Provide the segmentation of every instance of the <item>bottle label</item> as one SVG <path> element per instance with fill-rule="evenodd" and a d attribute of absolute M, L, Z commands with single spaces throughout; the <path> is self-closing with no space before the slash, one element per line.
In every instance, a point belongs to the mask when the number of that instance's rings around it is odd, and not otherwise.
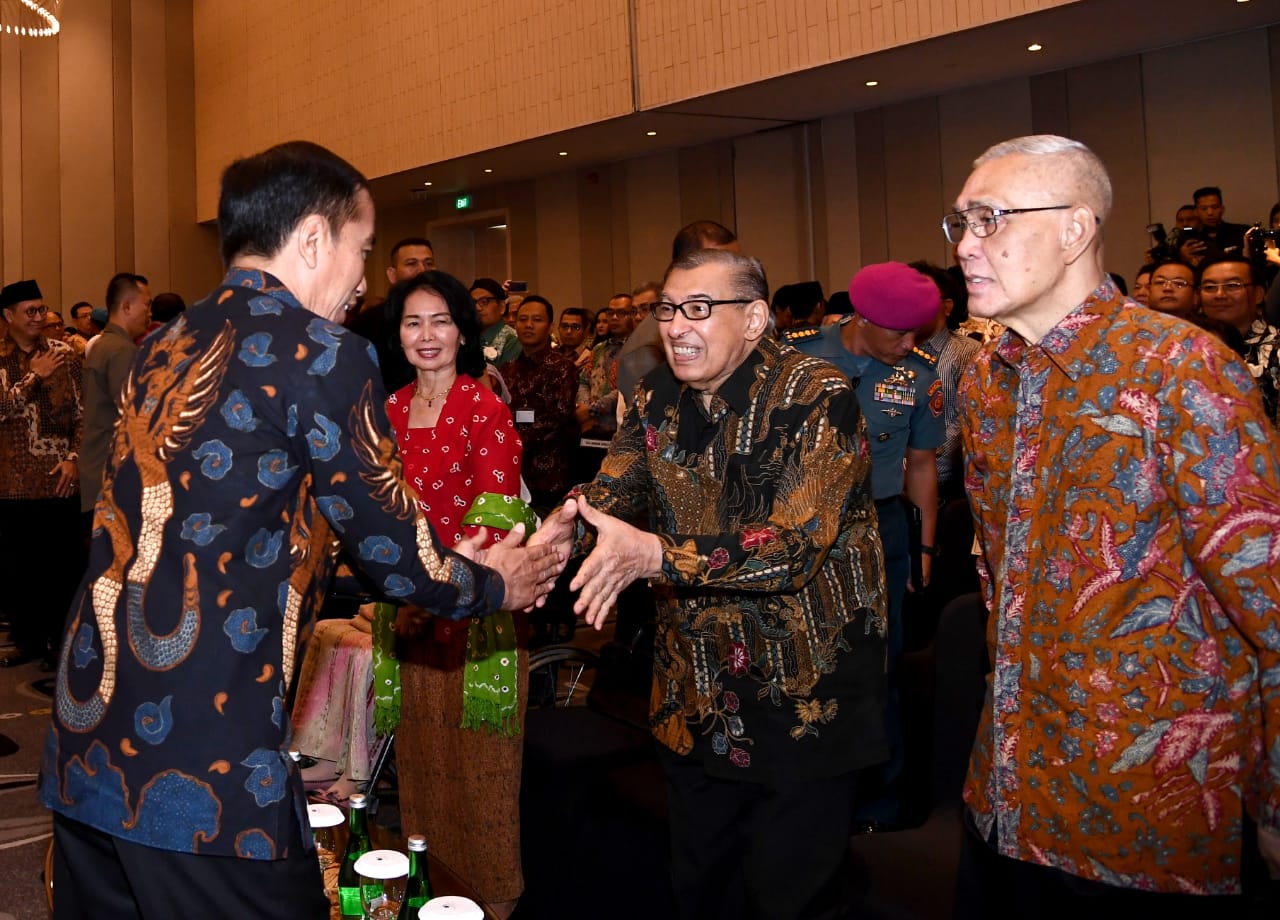
<path fill-rule="evenodd" d="M 361 917 L 363 913 L 360 886 L 353 887 L 340 887 L 339 892 L 340 910 L 343 917 Z"/>

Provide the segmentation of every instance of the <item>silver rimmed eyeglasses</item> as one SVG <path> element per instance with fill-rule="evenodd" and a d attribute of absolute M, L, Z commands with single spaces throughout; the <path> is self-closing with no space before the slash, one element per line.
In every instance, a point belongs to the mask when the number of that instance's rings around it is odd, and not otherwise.
<path fill-rule="evenodd" d="M 1000 219 L 1012 215 L 1044 211 L 1063 210 L 1072 207 L 1069 203 L 1051 206 L 1003 209 L 986 206 L 978 206 L 952 212 L 943 217 L 942 228 L 947 241 L 954 245 L 961 242 L 966 230 L 971 231 L 977 238 L 986 238 L 994 234 L 998 228 Z"/>
<path fill-rule="evenodd" d="M 688 319 L 694 321 L 704 320 L 710 316 L 713 307 L 721 305 L 736 304 L 748 304 L 754 301 L 743 299 L 729 299 L 725 300 L 690 300 L 680 304 L 663 301 L 656 301 L 651 308 L 652 315 L 658 322 L 669 322 L 673 320 L 676 314 L 677 310 Z"/>

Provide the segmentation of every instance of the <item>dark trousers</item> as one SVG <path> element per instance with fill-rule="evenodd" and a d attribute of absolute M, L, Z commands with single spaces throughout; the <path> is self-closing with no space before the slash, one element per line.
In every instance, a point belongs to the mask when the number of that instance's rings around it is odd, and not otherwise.
<path fill-rule="evenodd" d="M 832 920 L 843 916 L 850 897 L 848 859 L 855 774 L 777 786 L 709 778 L 699 762 L 658 748 L 666 776 L 670 813 L 671 877 L 679 917 L 689 920 L 742 920 Z"/>
<path fill-rule="evenodd" d="M 330 916 L 316 855 L 295 845 L 288 858 L 271 861 L 172 852 L 126 842 L 55 813 L 54 818 L 54 920 L 133 920 L 172 920 L 176 918 L 291 918 L 313 920 Z"/>
<path fill-rule="evenodd" d="M 1148 917 L 1166 920 L 1251 917 L 1246 896 L 1204 896 L 1152 892 L 1122 888 L 1072 875 L 1056 868 L 1020 861 L 1000 855 L 991 843 L 983 840 L 966 810 L 966 829 L 960 859 L 954 915 L 955 920 L 988 920 L 993 917 L 1024 917 L 1042 920 L 1131 920 Z M 1253 887 L 1248 865 L 1244 876 L 1246 892 Z M 1252 828 L 1245 839 L 1254 840 Z"/>
<path fill-rule="evenodd" d="M 0 500 L 0 584 L 4 585 L 4 607 L 10 621 L 10 639 L 22 654 L 44 655 L 58 648 L 68 610 L 87 566 L 80 516 L 80 501 L 77 495 L 66 498 Z"/>

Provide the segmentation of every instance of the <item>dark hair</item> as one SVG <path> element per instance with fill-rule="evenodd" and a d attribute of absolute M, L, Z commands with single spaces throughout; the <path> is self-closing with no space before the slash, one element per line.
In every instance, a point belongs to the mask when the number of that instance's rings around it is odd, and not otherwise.
<path fill-rule="evenodd" d="M 1118 274 L 1113 272 L 1106 272 L 1107 275 L 1118 290 L 1123 296 L 1128 297 L 1128 291 L 1127 284 L 1124 278 Z"/>
<path fill-rule="evenodd" d="M 151 308 L 152 319 L 162 323 L 170 321 L 186 310 L 185 300 L 179 294 L 172 292 L 164 292 L 154 296 Z"/>
<path fill-rule="evenodd" d="M 679 230 L 673 240 L 672 249 L 672 263 L 676 262 L 689 253 L 705 248 L 709 245 L 724 246 L 737 242 L 737 238 L 733 231 L 714 221 L 708 220 L 700 220 L 688 224 Z"/>
<path fill-rule="evenodd" d="M 735 297 L 751 301 L 762 300 L 769 303 L 769 289 L 764 267 L 757 259 L 727 250 L 717 249 L 696 249 L 671 262 L 664 276 L 664 287 L 672 272 L 692 270 L 707 265 L 724 265 L 730 269 L 730 283 Z"/>
<path fill-rule="evenodd" d="M 1193 193 L 1193 200 L 1197 205 L 1200 198 L 1211 196 L 1217 196 L 1221 202 L 1222 196 L 1221 188 L 1214 186 L 1206 186 L 1196 189 Z"/>
<path fill-rule="evenodd" d="M 390 262 L 394 264 L 399 251 L 403 248 L 408 247 L 424 247 L 431 250 L 434 255 L 434 248 L 428 239 L 420 237 L 409 237 L 400 240 L 394 244 L 390 251 Z"/>
<path fill-rule="evenodd" d="M 1280 203 L 1276 203 L 1270 210 L 1268 220 L 1269 225 L 1273 225 L 1277 214 L 1280 213 Z"/>
<path fill-rule="evenodd" d="M 1150 275 L 1154 273 L 1155 264 L 1151 263 L 1142 265 L 1134 274 L 1135 280 L 1144 274 Z"/>
<path fill-rule="evenodd" d="M 1195 203 L 1180 205 L 1175 211 L 1175 218 L 1177 212 L 1185 210 L 1195 210 Z"/>
<path fill-rule="evenodd" d="M 70 309 L 70 314 L 73 320 L 78 318 L 77 311 L 82 307 L 87 307 L 91 313 L 94 306 L 90 302 L 84 301 L 74 303 Z"/>
<path fill-rule="evenodd" d="M 648 281 L 635 288 L 630 296 L 634 298 L 648 292 L 652 292 L 656 297 L 661 297 L 662 286 L 661 282 L 655 281 Z"/>
<path fill-rule="evenodd" d="M 455 361 L 456 372 L 478 379 L 484 375 L 486 363 L 483 352 L 482 333 L 477 312 L 469 292 L 457 278 L 443 271 L 429 270 L 391 286 L 383 307 L 389 333 L 389 345 L 394 352 L 402 352 L 399 333 L 407 298 L 417 290 L 438 295 L 445 303 L 452 319 L 459 332 L 459 344 Z"/>
<path fill-rule="evenodd" d="M 1207 269 L 1220 264 L 1233 264 L 1244 265 L 1248 271 L 1251 285 L 1259 285 L 1261 282 L 1251 261 L 1244 254 L 1227 254 L 1213 256 L 1204 260 L 1195 270 L 1195 281 L 1197 288 L 1201 284 L 1204 274 Z"/>
<path fill-rule="evenodd" d="M 291 141 L 234 162 L 223 172 L 217 219 L 223 263 L 228 266 L 240 254 L 270 258 L 278 253 L 293 230 L 307 215 L 318 214 L 326 219 L 331 234 L 336 237 L 358 211 L 360 190 L 368 191 L 368 182 L 358 170 L 324 147 L 307 141 Z"/>
<path fill-rule="evenodd" d="M 1197 277 L 1196 270 L 1193 266 L 1177 258 L 1165 258 L 1147 267 L 1153 276 L 1155 271 L 1160 268 L 1170 266 L 1177 266 L 1188 270 L 1192 274 L 1193 278 Z"/>
<path fill-rule="evenodd" d="M 564 309 L 561 313 L 561 321 L 570 316 L 577 316 L 582 317 L 584 328 L 591 326 L 592 318 L 589 311 L 581 307 L 572 307 Z"/>
<path fill-rule="evenodd" d="M 111 277 L 106 290 L 106 307 L 109 315 L 115 314 L 126 299 L 132 294 L 138 291 L 139 286 L 147 283 L 146 278 L 133 273 L 121 272 Z"/>
<path fill-rule="evenodd" d="M 609 300 L 611 301 L 615 299 L 626 299 L 630 302 L 632 295 L 625 292 L 618 292 L 610 296 Z"/>
<path fill-rule="evenodd" d="M 942 299 L 955 301 L 955 286 L 952 276 L 946 269 L 926 260 L 919 260 L 908 263 L 909 267 L 930 279 L 936 286 Z"/>
<path fill-rule="evenodd" d="M 545 297 L 536 294 L 524 295 L 524 297 L 516 311 L 531 303 L 545 305 L 549 325 L 554 321 L 554 309 L 551 303 Z"/>
<path fill-rule="evenodd" d="M 500 301 L 504 301 L 508 295 L 506 291 L 499 282 L 491 278 L 482 277 L 477 279 L 468 287 L 468 291 L 479 289 L 483 290 Z"/>

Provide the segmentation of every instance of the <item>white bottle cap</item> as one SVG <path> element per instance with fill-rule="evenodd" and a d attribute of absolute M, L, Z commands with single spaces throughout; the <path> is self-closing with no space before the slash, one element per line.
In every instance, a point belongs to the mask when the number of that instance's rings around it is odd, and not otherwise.
<path fill-rule="evenodd" d="M 336 826 L 342 824 L 345 819 L 340 808 L 334 805 L 326 803 L 312 803 L 307 806 L 310 825 L 313 829 Z"/>
<path fill-rule="evenodd" d="M 406 854 L 391 850 L 371 850 L 362 855 L 356 862 L 354 867 L 356 872 L 365 878 L 380 879 L 390 879 L 408 876 L 409 869 L 409 861 Z"/>
<path fill-rule="evenodd" d="M 420 908 L 418 915 L 419 920 L 439 920 L 443 918 L 447 920 L 485 920 L 484 911 L 473 901 L 467 898 L 459 896 L 444 896 L 433 898 Z"/>

